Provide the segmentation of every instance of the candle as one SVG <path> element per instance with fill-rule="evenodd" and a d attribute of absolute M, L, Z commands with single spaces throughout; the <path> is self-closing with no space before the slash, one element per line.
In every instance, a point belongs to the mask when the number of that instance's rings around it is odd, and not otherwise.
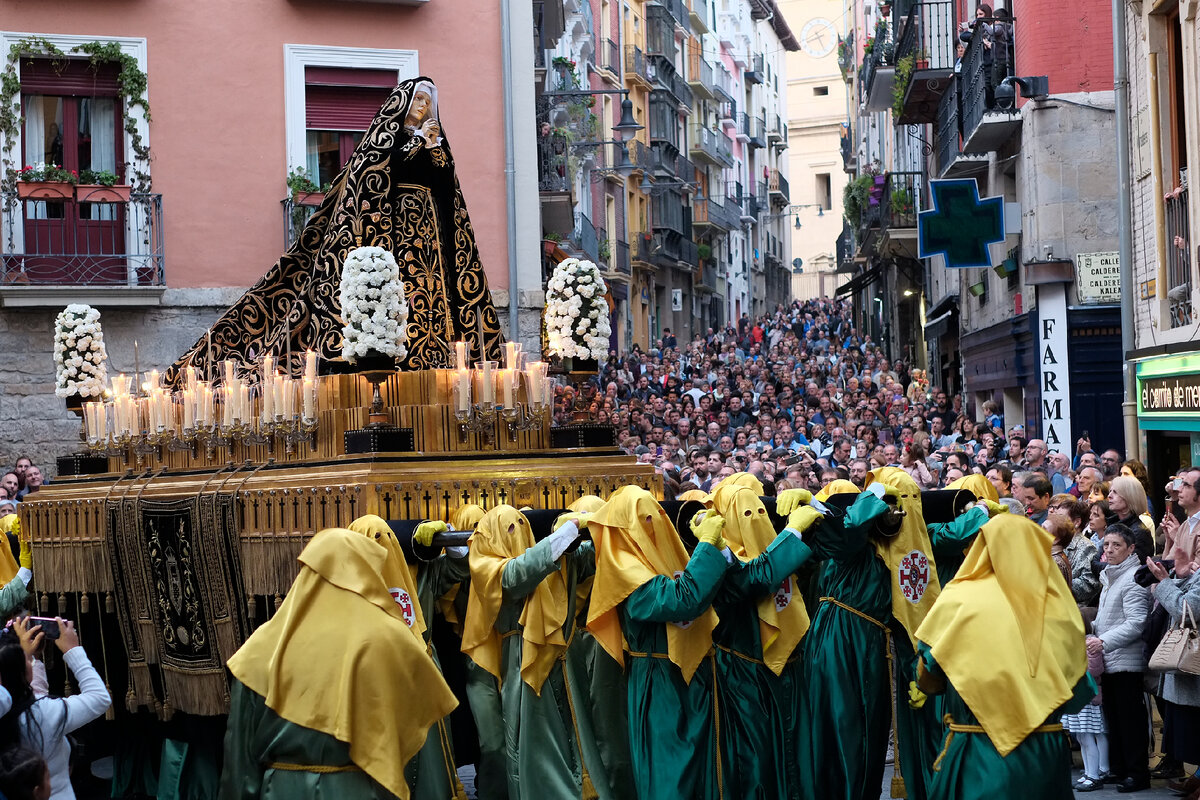
<path fill-rule="evenodd" d="M 454 343 L 456 358 L 456 370 L 462 370 L 466 368 L 466 351 L 467 345 L 465 341 L 458 341 Z"/>
<path fill-rule="evenodd" d="M 505 344 L 505 367 L 509 370 L 514 370 L 517 366 L 516 362 L 519 345 L 511 341 Z"/>
<path fill-rule="evenodd" d="M 263 422 L 269 422 L 273 421 L 276 414 L 276 403 L 275 392 L 277 381 L 273 374 L 264 371 L 263 378 L 260 385 L 261 397 L 261 418 Z M 264 369 L 265 369 L 267 359 L 264 359 Z"/>
<path fill-rule="evenodd" d="M 303 416 L 304 420 L 314 420 L 316 417 L 316 402 L 315 381 L 306 377 L 303 381 L 303 396 L 302 400 Z"/>
<path fill-rule="evenodd" d="M 102 402 L 97 404 L 96 421 L 96 426 L 95 435 L 97 439 L 102 441 L 107 438 L 107 404 Z"/>
<path fill-rule="evenodd" d="M 233 422 L 233 414 L 234 398 L 232 394 L 232 387 L 227 385 L 223 389 L 222 427 L 226 427 L 231 426 Z"/>
<path fill-rule="evenodd" d="M 237 387 L 237 419 L 243 422 L 248 422 L 251 418 L 248 386 L 243 383 L 239 383 Z"/>
<path fill-rule="evenodd" d="M 134 345 L 135 364 L 134 387 L 136 392 L 139 385 L 140 369 L 139 348 L 137 340 L 135 340 Z"/>
<path fill-rule="evenodd" d="M 233 384 L 236 378 L 236 371 L 233 360 L 227 359 L 224 362 L 224 381 L 226 386 L 229 386 Z"/>
<path fill-rule="evenodd" d="M 506 410 L 513 408 L 514 371 L 511 369 L 502 369 L 498 371 L 502 394 L 503 406 Z"/>
<path fill-rule="evenodd" d="M 214 398 L 211 384 L 206 384 L 201 387 L 200 409 L 198 416 L 202 416 L 202 424 L 206 427 L 212 426 L 214 419 Z"/>
<path fill-rule="evenodd" d="M 207 360 L 208 375 L 207 373 L 208 382 L 212 383 L 213 377 L 213 369 L 214 365 L 212 351 L 212 334 L 211 329 L 207 333 Z"/>
<path fill-rule="evenodd" d="M 304 379 L 315 383 L 317 378 L 317 355 L 313 350 L 309 349 L 306 353 Z"/>
<path fill-rule="evenodd" d="M 495 362 L 485 360 L 480 362 L 481 372 L 480 401 L 484 404 L 494 404 L 495 396 L 494 385 L 492 371 Z"/>
<path fill-rule="evenodd" d="M 158 370 L 154 369 L 149 372 L 148 382 L 151 388 L 159 388 L 159 380 L 160 374 Z"/>
<path fill-rule="evenodd" d="M 197 379 L 197 372 L 195 367 L 190 366 L 186 368 L 186 388 L 194 392 L 196 387 Z"/>
<path fill-rule="evenodd" d="M 457 391 L 456 395 L 457 403 L 457 410 L 466 412 L 469 411 L 471 402 L 471 376 L 470 371 L 464 367 L 460 367 L 457 371 Z"/>
<path fill-rule="evenodd" d="M 189 430 L 194 429 L 195 425 L 194 413 L 195 409 L 194 405 L 195 399 L 195 389 L 189 388 L 184 390 L 182 403 L 183 407 L 183 430 Z"/>

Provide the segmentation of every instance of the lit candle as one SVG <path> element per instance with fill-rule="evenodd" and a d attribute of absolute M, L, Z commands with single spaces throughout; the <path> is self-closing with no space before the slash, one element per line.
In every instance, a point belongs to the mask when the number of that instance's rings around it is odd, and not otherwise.
<path fill-rule="evenodd" d="M 309 349 L 306 353 L 304 379 L 311 381 L 315 384 L 317 377 L 317 355 L 313 350 Z"/>
<path fill-rule="evenodd" d="M 470 371 L 464 367 L 460 367 L 457 371 L 457 410 L 462 411 L 469 411 L 471 402 L 471 376 Z"/>
<path fill-rule="evenodd" d="M 134 387 L 135 393 L 139 385 L 140 371 L 139 346 L 136 339 L 134 343 L 135 363 Z"/>
<path fill-rule="evenodd" d="M 456 369 L 460 371 L 466 369 L 467 343 L 464 341 L 458 341 L 454 343 L 456 355 Z"/>
<path fill-rule="evenodd" d="M 237 390 L 237 408 L 238 412 L 237 417 L 241 422 L 248 422 L 251 418 L 248 386 L 243 383 L 239 383 Z"/>
<path fill-rule="evenodd" d="M 184 389 L 182 402 L 183 408 L 183 426 L 184 430 L 192 430 L 195 426 L 194 412 L 195 392 L 192 388 Z"/>
<path fill-rule="evenodd" d="M 107 403 L 98 403 L 96 417 L 96 437 L 103 442 L 107 437 Z"/>
<path fill-rule="evenodd" d="M 275 390 L 277 381 L 275 377 L 272 373 L 264 371 L 262 380 L 260 385 L 261 401 L 261 418 L 263 422 L 269 422 L 273 421 L 276 413 Z M 266 359 L 264 359 L 264 370 L 266 366 Z"/>
<path fill-rule="evenodd" d="M 190 366 L 186 368 L 186 388 L 194 392 L 196 387 L 197 379 L 197 372 L 194 366 Z"/>
<path fill-rule="evenodd" d="M 306 420 L 312 420 L 316 418 L 316 402 L 315 381 L 306 377 L 303 381 L 303 395 L 302 402 L 303 418 Z"/>
<path fill-rule="evenodd" d="M 224 362 L 224 381 L 226 386 L 230 386 L 234 383 L 236 376 L 236 372 L 233 360 L 227 359 Z"/>
<path fill-rule="evenodd" d="M 207 383 L 200 388 L 202 393 L 200 411 L 202 415 L 202 424 L 207 427 L 213 424 L 214 418 L 214 400 L 213 391 L 210 383 Z"/>
<path fill-rule="evenodd" d="M 232 387 L 227 385 L 223 390 L 222 425 L 226 427 L 231 426 L 233 422 L 234 398 L 232 395 Z"/>
<path fill-rule="evenodd" d="M 516 364 L 518 349 L 519 346 L 514 342 L 510 341 L 505 344 L 505 369 L 512 370 L 516 369 Z"/>
<path fill-rule="evenodd" d="M 159 379 L 160 375 L 159 371 L 155 369 L 150 371 L 148 375 L 148 382 L 150 387 L 154 389 L 159 387 Z"/>

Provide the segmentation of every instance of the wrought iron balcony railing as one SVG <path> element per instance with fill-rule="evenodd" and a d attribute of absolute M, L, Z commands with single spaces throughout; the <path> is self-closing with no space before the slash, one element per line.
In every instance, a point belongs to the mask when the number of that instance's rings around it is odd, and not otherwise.
<path fill-rule="evenodd" d="M 0 283 L 12 285 L 147 287 L 164 285 L 164 238 L 161 194 L 134 193 L 125 201 L 108 192 L 92 195 L 100 201 L 89 201 L 88 196 L 74 196 L 70 199 L 52 200 L 19 199 L 16 192 L 0 194 L 0 210 L 3 214 L 2 243 L 0 247 Z"/>
<path fill-rule="evenodd" d="M 1193 267 L 1189 242 L 1191 238 L 1188 205 L 1188 190 L 1186 183 L 1167 194 L 1165 204 L 1166 218 L 1167 275 L 1168 281 L 1167 290 L 1169 327 L 1174 328 L 1189 325 L 1194 321 L 1191 296 Z"/>
<path fill-rule="evenodd" d="M 880 224 L 881 230 L 916 228 L 918 211 L 923 210 L 925 177 L 923 172 L 889 172 L 886 177 L 881 204 Z"/>
<path fill-rule="evenodd" d="M 694 158 L 705 160 L 716 166 L 725 167 L 731 167 L 734 163 L 731 140 L 722 132 L 711 130 L 700 125 L 694 125 L 691 132 L 691 144 L 690 151 Z"/>

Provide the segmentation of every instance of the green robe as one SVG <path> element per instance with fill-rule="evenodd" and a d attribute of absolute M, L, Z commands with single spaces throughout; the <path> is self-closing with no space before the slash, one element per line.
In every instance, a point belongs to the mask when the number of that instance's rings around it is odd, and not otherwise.
<path fill-rule="evenodd" d="M 1005 758 L 1000 755 L 985 733 L 955 732 L 943 745 L 944 753 L 928 787 L 930 800 L 993 800 L 997 798 L 1020 798 L 1024 800 L 1074 800 L 1071 779 L 1071 755 L 1068 737 L 1061 731 L 1032 733 Z M 1094 697 L 1097 686 L 1086 671 L 1066 703 L 1048 716 L 1045 724 L 1056 724 L 1062 714 L 1076 713 Z M 951 684 L 946 684 L 944 710 L 957 724 L 978 725 L 978 720 Z M 918 648 L 925 668 L 934 678 L 945 681 L 945 676 L 932 657 L 928 645 L 921 643 Z"/>
<path fill-rule="evenodd" d="M 876 518 L 888 509 L 887 503 L 864 491 L 842 515 L 834 509 L 816 527 L 822 551 L 831 557 L 820 576 L 822 594 L 858 612 L 854 613 L 828 600 L 821 602 L 803 643 L 803 690 L 799 736 L 799 763 L 802 785 L 801 796 L 815 800 L 878 800 L 891 720 L 891 690 L 888 659 L 888 634 L 884 628 L 891 616 L 891 580 L 886 566 L 868 537 Z"/>
<path fill-rule="evenodd" d="M 893 625 L 896 649 L 896 708 L 897 744 L 908 800 L 927 800 L 927 788 L 933 776 L 933 765 L 942 747 L 944 736 L 944 695 L 932 695 L 921 709 L 912 709 L 907 702 L 910 683 L 917 678 L 917 657 L 907 636 L 899 625 Z M 979 530 L 989 519 L 988 511 L 975 507 L 960 515 L 951 522 L 930 524 L 928 530 L 940 586 L 944 587 L 953 579 L 965 558 L 965 553 Z"/>
<path fill-rule="evenodd" d="M 622 630 L 629 650 L 627 657 L 629 741 L 637 793 L 640 799 L 683 798 L 694 800 L 722 797 L 722 766 L 718 740 L 719 724 L 714 691 L 715 663 L 710 655 L 703 660 L 689 682 L 685 682 L 679 668 L 669 660 L 666 624 L 691 622 L 711 606 L 729 564 L 722 553 L 709 544 L 699 543 L 685 569 L 677 579 L 659 575 L 637 589 L 618 607 Z"/>
<path fill-rule="evenodd" d="M 575 706 L 579 712 L 581 728 L 591 727 L 592 736 L 583 735 L 585 745 L 595 744 L 596 754 L 584 753 L 588 764 L 598 761 L 603 764 L 607 787 L 596 787 L 599 795 L 620 798 L 632 797 L 635 791 L 632 760 L 629 748 L 625 669 L 599 643 L 585 627 L 590 597 L 577 612 L 575 637 L 568 649 L 567 660 Z M 598 776 L 593 773 L 593 785 Z"/>
<path fill-rule="evenodd" d="M 345 800 L 392 800 L 396 797 L 358 768 L 343 772 L 323 773 L 274 769 L 271 764 L 338 767 L 352 764 L 348 745 L 327 734 L 286 721 L 268 707 L 262 697 L 233 678 L 229 720 L 225 736 L 225 752 L 220 795 L 221 800 Z"/>
<path fill-rule="evenodd" d="M 721 739 L 724 789 L 728 798 L 767 798 L 799 797 L 800 783 L 796 753 L 801 680 L 801 643 L 794 649 L 792 659 L 777 677 L 762 661 L 763 652 L 757 605 L 762 598 L 776 594 L 787 579 L 790 602 L 803 603 L 794 574 L 811 556 L 813 551 L 790 531 L 782 532 L 761 556 L 748 562 L 735 562 L 729 569 L 713 605 L 720 619 L 714 635 L 719 710 L 723 723 Z"/>
<path fill-rule="evenodd" d="M 577 725 L 576 699 L 584 687 L 576 687 L 565 658 L 559 659 L 549 673 L 538 695 L 521 678 L 522 643 L 520 619 L 526 599 L 546 577 L 561 567 L 551 557 L 551 540 L 546 538 L 506 564 L 502 574 L 503 601 L 494 627 L 503 637 L 501 696 L 508 760 L 508 795 L 514 800 L 545 800 L 549 798 L 579 798 L 582 792 L 583 758 L 597 792 L 607 785 L 602 761 L 590 758 L 597 750 L 594 740 L 581 743 L 581 737 L 590 737 L 590 727 Z M 568 603 L 563 636 L 570 643 L 575 623 L 576 582 L 595 570 L 594 549 L 589 542 L 563 557 Z"/>
<path fill-rule="evenodd" d="M 415 757 L 406 765 L 405 776 L 414 800 L 448 800 L 456 796 L 458 783 L 449 722 L 447 718 L 439 721 L 430 728 L 425 744 Z M 419 564 L 417 570 L 417 599 L 426 623 L 424 640 L 432 658 L 440 671 L 441 663 L 438 654 L 430 642 L 436 600 L 469 576 L 469 564 L 466 556 L 455 558 L 444 553 L 430 561 Z"/>

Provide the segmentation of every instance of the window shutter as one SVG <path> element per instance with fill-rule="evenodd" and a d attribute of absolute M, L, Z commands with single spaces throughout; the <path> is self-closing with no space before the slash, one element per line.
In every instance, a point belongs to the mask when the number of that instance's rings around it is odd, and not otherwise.
<path fill-rule="evenodd" d="M 312 130 L 365 131 L 386 99 L 397 84 L 397 73 L 391 70 L 355 69 L 311 66 L 305 69 L 306 91 L 306 128 Z"/>
<path fill-rule="evenodd" d="M 114 62 L 102 62 L 94 67 L 85 59 L 69 59 L 64 66 L 61 62 L 56 64 L 45 58 L 34 58 L 21 60 L 21 90 L 26 94 L 85 97 L 116 97 L 118 93 L 117 79 L 120 65 Z"/>

